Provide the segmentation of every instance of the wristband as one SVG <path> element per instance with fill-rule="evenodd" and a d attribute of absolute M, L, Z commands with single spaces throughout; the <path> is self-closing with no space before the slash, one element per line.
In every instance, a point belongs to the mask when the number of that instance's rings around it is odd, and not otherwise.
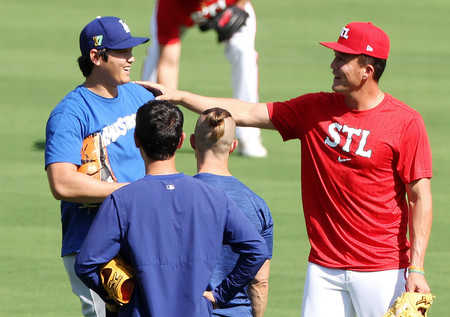
<path fill-rule="evenodd" d="M 423 268 L 414 266 L 409 266 L 409 272 L 412 273 L 416 273 L 420 274 L 425 275 L 425 272 Z"/>

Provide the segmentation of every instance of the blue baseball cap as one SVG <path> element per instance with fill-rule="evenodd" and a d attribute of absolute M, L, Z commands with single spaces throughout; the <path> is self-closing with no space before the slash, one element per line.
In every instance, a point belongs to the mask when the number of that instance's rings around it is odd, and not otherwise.
<path fill-rule="evenodd" d="M 127 24 L 122 20 L 116 17 L 102 17 L 98 16 L 98 17 L 85 26 L 81 32 L 79 41 L 81 53 L 85 54 L 89 53 L 92 49 L 96 49 L 100 50 L 104 48 L 113 49 L 125 49 L 134 47 L 149 41 L 149 38 L 139 37 L 133 37 Z"/>

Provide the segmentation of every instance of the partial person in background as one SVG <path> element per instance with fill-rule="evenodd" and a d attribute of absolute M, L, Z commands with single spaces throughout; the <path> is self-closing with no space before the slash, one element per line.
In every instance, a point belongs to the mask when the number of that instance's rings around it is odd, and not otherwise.
<path fill-rule="evenodd" d="M 265 240 L 269 249 L 270 255 L 253 280 L 232 300 L 220 309 L 214 310 L 213 315 L 220 316 L 240 317 L 247 316 L 259 317 L 263 316 L 267 305 L 269 286 L 269 280 L 270 260 L 272 256 L 273 242 L 273 220 L 269 209 L 265 201 L 231 174 L 228 167 L 229 155 L 236 149 L 238 141 L 235 137 L 235 129 L 236 125 L 230 113 L 222 108 L 212 108 L 203 112 L 196 123 L 195 132 L 191 136 L 190 143 L 196 154 L 198 174 L 194 177 L 224 190 L 228 195 L 238 206 L 244 214 L 252 223 Z M 230 247 L 223 245 L 221 253 L 221 257 L 215 269 L 210 284 L 210 289 L 214 289 L 234 268 L 238 255 L 233 252 Z"/>
<path fill-rule="evenodd" d="M 229 39 L 224 41 L 226 57 L 231 65 L 231 80 L 233 91 L 233 97 L 247 102 L 258 102 L 259 98 L 258 91 L 258 76 L 257 53 L 255 49 L 256 23 L 256 16 L 250 0 L 157 0 L 154 8 L 150 26 L 151 36 L 151 41 L 146 58 L 143 65 L 141 80 L 156 82 L 175 89 L 178 87 L 179 75 L 179 67 L 181 51 L 181 38 L 186 30 L 196 25 L 204 25 L 219 12 L 230 6 L 236 5 L 245 10 L 249 15 L 244 26 Z M 260 129 L 252 127 L 238 127 L 236 133 L 239 143 L 238 151 L 241 155 L 251 157 L 267 157 L 267 151 L 261 142 L 261 134 Z"/>
<path fill-rule="evenodd" d="M 183 128 L 183 114 L 179 108 L 166 101 L 158 101 L 146 103 L 137 111 L 135 140 L 145 163 L 146 176 L 117 190 L 105 199 L 81 248 L 74 270 L 82 280 L 106 300 L 107 293 L 102 285 L 99 273 L 100 268 L 119 253 L 132 267 L 135 275 L 135 285 L 130 302 L 119 309 L 119 316 L 201 317 L 211 316 L 213 307 L 222 307 L 252 280 L 269 255 L 266 243 L 235 203 L 221 190 L 177 171 L 175 155 L 185 139 Z M 222 244 L 230 245 L 233 251 L 239 254 L 232 271 L 213 289 L 206 290 L 220 255 Z"/>
<path fill-rule="evenodd" d="M 81 32 L 79 40 L 81 55 L 78 60 L 80 69 L 85 77 L 85 82 L 66 95 L 50 114 L 46 128 L 45 166 L 51 191 L 56 199 L 61 200 L 62 248 L 61 254 L 72 286 L 72 291 L 80 298 L 83 316 L 105 316 L 105 304 L 97 294 L 85 286 L 76 275 L 73 268 L 76 256 L 95 216 L 99 205 L 110 193 L 127 183 L 143 176 L 145 171 L 144 165 L 134 144 L 135 115 L 138 108 L 147 101 L 154 99 L 154 95 L 140 86 L 130 82 L 130 68 L 135 59 L 132 53 L 132 48 L 148 41 L 148 38 L 132 37 L 128 26 L 124 21 L 116 17 L 98 17 L 85 26 Z M 99 180 L 77 171 L 82 162 L 81 154 L 83 139 L 98 133 L 107 151 L 110 165 L 117 182 L 108 182 Z"/>
<path fill-rule="evenodd" d="M 353 22 L 342 28 L 337 42 L 321 42 L 325 46 L 335 51 L 331 66 L 333 77 L 332 92 L 309 93 L 284 102 L 250 103 L 235 99 L 205 97 L 147 82 L 141 85 L 159 89 L 164 95 L 156 97 L 182 105 L 198 113 L 213 107 L 225 108 L 231 113 L 237 124 L 277 130 L 284 140 L 297 139 L 301 141 L 301 165 L 302 201 L 307 231 L 311 247 L 303 297 L 302 316 L 326 317 L 331 316 L 382 316 L 403 291 L 430 293 L 430 288 L 425 278 L 424 263 L 432 225 L 432 200 L 430 180 L 432 173 L 431 150 L 424 122 L 419 113 L 394 97 L 380 89 L 379 80 L 384 71 L 390 50 L 390 40 L 385 32 L 369 22 Z"/>

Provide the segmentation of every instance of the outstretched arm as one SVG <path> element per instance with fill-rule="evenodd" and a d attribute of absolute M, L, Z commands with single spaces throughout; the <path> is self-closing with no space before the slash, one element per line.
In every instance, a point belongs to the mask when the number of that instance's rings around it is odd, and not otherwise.
<path fill-rule="evenodd" d="M 151 91 L 159 90 L 162 93 L 155 99 L 167 100 L 175 104 L 183 106 L 190 110 L 200 114 L 206 110 L 215 107 L 219 107 L 228 110 L 232 115 L 238 126 L 248 126 L 269 129 L 275 129 L 270 119 L 266 104 L 264 103 L 252 103 L 230 98 L 221 98 L 209 97 L 198 95 L 185 91 L 175 90 L 165 86 L 148 82 L 141 81 L 137 81 L 137 83 Z"/>
<path fill-rule="evenodd" d="M 432 226 L 432 202 L 430 180 L 428 179 L 420 179 L 407 185 L 407 193 L 409 204 L 409 226 L 411 249 L 411 258 L 410 265 L 416 267 L 423 268 L 424 266 L 425 253 L 427 248 Z M 407 291 L 415 292 L 430 293 L 430 288 L 423 274 L 411 272 L 408 277 L 406 286 Z"/>

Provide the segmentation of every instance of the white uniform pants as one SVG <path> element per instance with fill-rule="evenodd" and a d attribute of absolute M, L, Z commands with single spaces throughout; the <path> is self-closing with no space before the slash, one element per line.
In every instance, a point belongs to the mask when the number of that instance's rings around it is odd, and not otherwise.
<path fill-rule="evenodd" d="M 104 301 L 93 291 L 86 286 L 78 277 L 75 272 L 74 267 L 76 256 L 75 254 L 63 256 L 63 262 L 70 280 L 72 291 L 75 294 L 79 297 L 81 304 L 82 312 L 83 316 L 90 317 L 106 317 L 106 310 Z"/>
<path fill-rule="evenodd" d="M 246 25 L 237 32 L 233 36 L 230 40 L 224 42 L 225 46 L 225 55 L 230 63 L 232 72 L 231 77 L 233 92 L 233 97 L 241 100 L 255 103 L 259 101 L 258 88 L 258 69 L 257 60 L 258 56 L 255 47 L 256 25 L 256 18 L 254 10 L 250 2 L 246 2 L 245 9 L 249 14 L 249 17 L 246 22 Z M 147 55 L 143 65 L 141 79 L 156 82 L 157 68 L 159 57 L 159 44 L 157 34 L 157 29 L 156 16 L 157 8 L 155 5 L 150 23 L 151 43 L 147 51 Z M 257 128 L 246 128 L 238 127 L 236 130 L 236 137 L 240 139 L 244 137 L 259 137 L 261 131 Z"/>
<path fill-rule="evenodd" d="M 404 269 L 400 269 L 374 272 L 363 272 L 326 268 L 309 262 L 306 275 L 302 308 L 302 317 L 330 317 L 328 316 L 340 317 L 380 317 L 387 311 L 394 301 L 405 289 L 406 281 Z"/>

